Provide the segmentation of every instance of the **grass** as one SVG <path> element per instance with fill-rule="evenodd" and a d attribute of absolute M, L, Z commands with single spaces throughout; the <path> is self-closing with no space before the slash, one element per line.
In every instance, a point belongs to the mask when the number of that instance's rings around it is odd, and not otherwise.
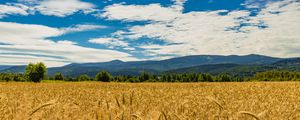
<path fill-rule="evenodd" d="M 222 120 L 235 120 L 239 119 L 246 120 L 291 119 L 300 119 L 300 83 L 294 82 L 256 82 L 234 83 L 134 83 L 109 83 L 87 82 L 79 82 L 71 83 L 67 82 L 43 83 L 11 83 L 0 83 L 0 119 L 10 120 L 37 119 L 95 119 L 104 120 L 108 119 L 117 120 L 169 120 L 204 119 L 213 120 L 217 119 Z"/>

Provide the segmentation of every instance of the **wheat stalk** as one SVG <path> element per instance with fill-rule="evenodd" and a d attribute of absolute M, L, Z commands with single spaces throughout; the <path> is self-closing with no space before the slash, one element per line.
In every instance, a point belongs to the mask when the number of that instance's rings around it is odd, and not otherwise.
<path fill-rule="evenodd" d="M 218 105 L 221 110 L 225 109 L 224 108 L 221 104 L 220 102 L 219 102 L 215 99 L 211 97 L 207 97 L 208 100 Z"/>
<path fill-rule="evenodd" d="M 126 95 L 122 94 L 122 102 L 124 106 L 126 102 L 125 100 L 125 96 Z"/>
<path fill-rule="evenodd" d="M 165 120 L 168 120 L 167 117 L 166 113 L 162 111 L 161 113 L 162 113 L 164 119 L 165 117 Z"/>
<path fill-rule="evenodd" d="M 143 120 L 142 117 L 138 116 L 140 115 L 135 114 L 131 114 L 131 116 L 141 120 Z"/>
<path fill-rule="evenodd" d="M 250 116 L 256 119 L 256 120 L 260 120 L 260 118 L 256 115 L 250 112 L 244 111 L 240 111 L 239 114 L 242 114 Z"/>
<path fill-rule="evenodd" d="M 132 105 L 133 101 L 134 92 L 133 90 L 130 96 L 130 105 Z"/>
<path fill-rule="evenodd" d="M 117 98 L 116 96 L 115 98 L 116 102 L 119 108 L 120 108 L 120 104 L 118 99 Z"/>
<path fill-rule="evenodd" d="M 55 104 L 57 100 L 52 100 L 48 102 L 44 104 L 43 104 L 38 107 L 34 109 L 33 110 L 33 111 L 29 113 L 29 117 L 30 117 L 35 113 L 41 109 L 48 106 Z"/>

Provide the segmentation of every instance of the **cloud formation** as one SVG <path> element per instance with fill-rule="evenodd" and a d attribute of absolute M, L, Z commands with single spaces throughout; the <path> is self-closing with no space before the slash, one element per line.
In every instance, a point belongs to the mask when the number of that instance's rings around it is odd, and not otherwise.
<path fill-rule="evenodd" d="M 46 38 L 58 36 L 62 35 L 67 31 L 56 28 L 40 25 L 25 24 L 6 22 L 0 22 L 0 34 L 3 36 L 0 36 L 0 56 L 4 56 L 0 59 L 0 63 L 15 64 L 27 64 L 29 61 L 32 62 L 44 61 L 50 67 L 63 65 L 74 62 L 76 63 L 89 62 L 101 62 L 113 60 L 117 59 L 128 60 L 137 60 L 129 54 L 113 50 L 101 49 L 89 48 L 80 46 L 75 43 L 71 41 L 64 40 L 55 42 Z"/>
<path fill-rule="evenodd" d="M 7 16 L 8 15 L 27 15 L 30 14 L 26 11 L 30 8 L 26 6 L 21 4 L 7 4 L 1 5 L 0 3 L 0 19 Z"/>
<path fill-rule="evenodd" d="M 105 11 L 101 16 L 109 20 L 134 21 L 150 21 L 148 24 L 129 27 L 128 31 L 123 31 L 118 34 L 121 38 L 136 39 L 140 39 L 146 37 L 152 39 L 160 39 L 165 41 L 170 44 L 145 47 L 146 45 L 139 46 L 152 56 L 163 55 L 176 55 L 180 56 L 184 55 L 207 54 L 218 54 L 224 55 L 235 54 L 242 55 L 254 53 L 279 57 L 293 57 L 300 56 L 299 50 L 300 46 L 299 37 L 300 39 L 300 27 L 299 22 L 300 7 L 299 2 L 292 0 L 284 0 L 286 1 L 271 2 L 265 5 L 264 9 L 260 10 L 256 16 L 251 16 L 251 11 L 245 10 L 236 10 L 230 11 L 226 10 L 210 11 L 195 11 L 184 13 L 171 6 L 169 7 L 163 7 L 158 4 L 142 5 L 128 5 L 116 4 L 108 6 L 103 10 Z"/>
<path fill-rule="evenodd" d="M 75 14 L 92 14 L 100 19 L 91 20 L 94 24 L 98 20 L 104 23 L 104 25 L 90 24 L 86 21 L 76 20 L 69 23 L 76 23 L 68 27 L 51 27 L 44 25 L 31 24 L 8 22 L 0 22 L 0 63 L 7 64 L 26 64 L 29 62 L 43 61 L 50 66 L 59 66 L 74 62 L 102 62 L 116 59 L 127 60 L 137 60 L 134 56 L 140 57 L 142 59 L 164 59 L 176 56 L 207 54 L 227 55 L 234 54 L 238 55 L 253 54 L 259 54 L 277 57 L 300 57 L 300 24 L 299 20 L 300 12 L 300 0 L 247 0 L 241 5 L 244 9 L 219 10 L 201 11 L 187 11 L 184 7 L 187 0 L 171 0 L 172 4 L 164 4 L 154 3 L 139 5 L 124 3 L 114 3 L 111 1 L 101 11 L 97 5 L 83 0 L 16 0 L 20 3 L 9 2 L 4 4 L 0 4 L 0 18 L 7 18 L 6 21 L 9 21 L 9 16 L 15 17 L 19 15 L 23 16 L 34 15 L 47 18 L 53 17 L 66 17 Z M 74 36 L 79 36 L 87 40 L 72 40 L 73 34 L 68 36 L 69 33 L 78 33 Z M 85 36 L 80 36 L 82 31 L 94 31 L 90 34 Z M 104 29 L 108 31 L 95 31 L 99 29 Z M 63 22 L 57 26 L 65 26 Z M 93 19 L 92 15 L 87 17 Z M 103 48 L 97 49 L 92 47 Z M 55 37 L 56 40 L 51 39 Z M 126 51 L 121 52 L 117 50 Z"/>
<path fill-rule="evenodd" d="M 100 17 L 104 17 L 110 20 L 115 20 L 134 21 L 167 21 L 172 20 L 179 16 L 180 15 L 177 10 L 164 7 L 163 8 L 160 4 L 140 5 L 129 5 L 117 4 L 113 4 L 113 5 L 105 7 L 104 10 L 106 12 L 96 15 L 96 16 Z"/>
<path fill-rule="evenodd" d="M 128 47 L 128 43 L 119 39 L 115 38 L 96 38 L 88 40 L 88 42 L 96 44 L 101 44 L 108 45 L 110 47 Z"/>
<path fill-rule="evenodd" d="M 64 17 L 71 15 L 78 12 L 83 12 L 81 13 L 88 14 L 97 11 L 96 6 L 93 4 L 88 2 L 84 2 L 80 0 L 17 0 L 21 3 L 8 3 L 4 5 L 0 5 L 0 18 L 2 18 L 6 16 L 7 15 L 23 15 L 36 14 L 34 13 L 38 12 L 41 14 L 49 16 Z"/>
<path fill-rule="evenodd" d="M 88 13 L 94 11 L 95 5 L 92 4 L 87 2 L 83 2 L 79 0 L 44 0 L 42 1 L 38 2 L 34 2 L 37 4 L 34 8 L 42 14 L 46 15 L 50 15 L 59 17 L 63 17 L 74 14 L 76 12 L 83 11 L 81 12 Z"/>
<path fill-rule="evenodd" d="M 62 28 L 62 31 L 65 33 L 76 32 L 89 31 L 99 29 L 109 28 L 106 26 L 99 25 L 85 24 L 78 24 L 80 25 L 71 26 L 73 27 Z"/>

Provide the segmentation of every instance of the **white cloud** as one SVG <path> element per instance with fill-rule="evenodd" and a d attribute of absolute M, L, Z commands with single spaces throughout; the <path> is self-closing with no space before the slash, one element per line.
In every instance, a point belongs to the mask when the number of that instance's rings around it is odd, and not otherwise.
<path fill-rule="evenodd" d="M 57 28 L 53 28 L 41 25 L 27 24 L 23 24 L 8 22 L 0 22 L 0 34 L 2 34 L 1 38 L 0 43 L 11 44 L 48 44 L 53 43 L 53 41 L 43 39 L 46 38 L 56 36 L 61 36 L 59 35 L 75 32 L 87 31 L 97 29 L 107 28 L 105 26 L 97 25 L 77 25 L 70 27 L 58 29 Z M 25 40 L 21 41 L 20 39 L 34 39 L 35 42 L 27 41 Z"/>
<path fill-rule="evenodd" d="M 87 24 L 84 24 L 80 25 L 76 25 L 72 27 L 62 28 L 62 29 L 65 33 L 76 32 L 88 31 L 98 29 L 102 29 L 107 28 L 107 26 L 95 25 Z"/>
<path fill-rule="evenodd" d="M 95 6 L 95 5 L 92 4 L 87 2 L 83 2 L 79 0 L 43 0 L 43 1 L 36 3 L 39 5 L 35 6 L 36 10 L 45 15 L 50 15 L 54 16 L 63 17 L 74 14 L 75 12 L 82 11 L 86 13 L 88 13 L 94 10 Z"/>
<path fill-rule="evenodd" d="M 170 56 L 183 55 L 183 56 L 190 55 L 197 55 L 199 54 L 197 50 L 192 48 L 196 46 L 192 46 L 185 44 L 177 44 L 173 45 L 143 45 L 139 47 L 147 50 L 144 51 L 144 55 L 154 57 L 166 55 L 164 56 L 166 57 L 170 55 Z M 206 53 L 201 53 L 204 54 Z"/>
<path fill-rule="evenodd" d="M 175 55 L 220 54 L 224 55 L 235 54 L 241 55 L 254 53 L 282 57 L 300 57 L 300 44 L 299 40 L 300 36 L 300 24 L 299 20 L 300 12 L 300 3 L 296 0 L 286 0 L 282 1 L 265 3 L 265 8 L 260 11 L 257 16 L 250 16 L 250 11 L 243 10 L 229 11 L 225 10 L 213 11 L 198 11 L 183 13 L 183 6 L 186 0 L 173 0 L 175 4 L 168 7 L 164 7 L 159 4 L 141 5 L 133 5 L 115 4 L 104 8 L 104 13 L 97 15 L 109 20 L 134 21 L 150 21 L 143 25 L 138 25 L 130 26 L 128 30 L 118 31 L 112 34 L 112 38 L 99 38 L 88 40 L 92 43 L 105 45 L 110 48 L 117 47 L 121 47 L 122 49 L 135 52 L 135 48 L 124 40 L 131 39 L 139 39 L 145 37 L 164 40 L 166 45 L 148 45 L 134 46 L 145 50 L 143 52 L 146 56 L 150 56 L 154 59 L 168 58 Z M 54 37 L 73 32 L 78 32 L 106 28 L 106 26 L 92 25 L 76 25 L 65 28 L 55 28 L 42 25 L 25 24 L 6 22 L 0 22 L 0 63 L 9 64 L 25 64 L 29 62 L 43 61 L 52 66 L 57 66 L 73 62 L 102 62 L 116 59 L 127 60 L 137 60 L 127 53 L 116 51 L 83 47 L 72 41 L 66 40 L 54 41 L 48 38 Z M 63 17 L 79 12 L 88 13 L 94 10 L 95 6 L 93 4 L 77 0 L 22 0 L 27 6 L 20 4 L 10 4 L 0 5 L 0 18 L 10 15 L 27 15 L 39 10 L 41 14 Z M 261 28 L 257 26 L 263 23 L 267 28 Z M 239 27 L 241 23 L 246 23 L 250 25 Z M 256 7 L 249 4 L 243 4 L 251 8 Z M 227 15 L 219 15 L 223 13 Z"/>
<path fill-rule="evenodd" d="M 93 12 L 98 11 L 95 5 L 91 3 L 85 2 L 78 0 L 17 0 L 20 2 L 25 4 L 13 3 L 7 3 L 3 5 L 0 4 L 0 18 L 6 17 L 8 15 L 24 15 L 35 14 L 35 12 L 39 12 L 44 15 L 54 16 L 61 17 L 65 17 L 73 14 L 77 12 L 81 12 L 85 14 L 88 14 Z"/>
<path fill-rule="evenodd" d="M 2 55 L 0 52 L 0 61 L 2 65 L 5 64 L 10 65 L 14 64 L 12 65 L 25 65 L 29 63 L 34 63 L 43 61 L 48 67 L 59 66 L 67 65 L 66 64 L 66 62 L 61 60 L 62 59 L 56 59 L 56 58 L 36 56 L 24 55 Z"/>
<path fill-rule="evenodd" d="M 126 47 L 122 49 L 130 51 L 135 51 L 136 49 L 132 47 Z"/>
<path fill-rule="evenodd" d="M 183 6 L 185 5 L 183 4 L 189 0 L 171 0 L 175 2 L 176 3 L 172 6 L 171 7 L 178 11 L 181 11 L 185 8 Z"/>
<path fill-rule="evenodd" d="M 243 5 L 247 8 L 262 8 L 266 6 L 264 5 L 271 3 L 275 1 L 280 1 L 278 0 L 247 0 L 241 5 Z"/>
<path fill-rule="evenodd" d="M 83 12 L 81 13 L 87 14 L 98 11 L 99 10 L 95 9 L 97 7 L 93 4 L 88 2 L 84 2 L 80 0 L 19 0 L 17 1 L 24 4 L 8 3 L 5 5 L 0 5 L 0 18 L 5 16 L 6 15 L 18 14 L 21 15 L 35 14 L 35 12 L 38 12 L 44 15 L 60 17 L 65 17 L 73 14 L 79 12 Z M 25 4 L 27 5 L 22 5 Z"/>
<path fill-rule="evenodd" d="M 175 2 L 175 5 L 181 5 L 181 6 L 186 2 L 189 0 L 171 0 Z"/>
<path fill-rule="evenodd" d="M 115 4 L 104 8 L 105 13 L 96 15 L 97 16 L 101 17 L 105 17 L 111 20 L 116 20 L 135 21 L 149 21 L 147 20 L 156 21 L 166 21 L 174 19 L 179 16 L 182 15 L 178 13 L 177 10 L 173 9 L 171 9 L 160 6 L 160 4 L 140 5 L 129 5 Z"/>
<path fill-rule="evenodd" d="M 0 22 L 0 55 L 5 55 L 9 54 L 11 57 L 5 57 L 0 59 L 0 63 L 9 64 L 20 64 L 20 61 L 24 61 L 25 64 L 29 61 L 35 62 L 36 61 L 42 61 L 47 63 L 49 67 L 57 66 L 65 64 L 72 62 L 101 62 L 119 59 L 127 61 L 128 60 L 137 60 L 129 54 L 122 52 L 112 50 L 98 49 L 83 47 L 78 45 L 74 42 L 65 40 L 56 42 L 45 38 L 59 36 L 63 34 L 62 30 L 57 28 L 53 28 L 41 25 L 24 24 L 4 22 Z M 25 58 L 20 58 L 20 54 L 25 56 Z M 41 56 L 51 56 L 49 57 L 39 57 Z M 42 59 L 34 59 L 37 57 Z M 32 57 L 26 57 L 30 55 Z"/>
<path fill-rule="evenodd" d="M 65 40 L 60 40 L 62 41 L 57 41 L 58 44 L 62 44 L 73 45 L 78 44 L 76 42 Z"/>
<path fill-rule="evenodd" d="M 128 43 L 116 38 L 97 38 L 88 40 L 90 43 L 98 44 L 102 44 L 107 45 L 111 47 L 128 47 Z"/>
<path fill-rule="evenodd" d="M 133 26 L 128 29 L 128 32 L 124 31 L 116 33 L 119 37 L 133 39 L 138 39 L 144 37 L 160 39 L 173 44 L 161 46 L 156 46 L 156 49 L 151 48 L 145 48 L 145 46 L 141 46 L 151 53 L 155 53 L 158 55 L 170 54 L 175 55 L 211 54 L 220 54 L 224 55 L 235 54 L 241 55 L 254 53 L 282 57 L 291 57 L 300 56 L 299 50 L 300 46 L 299 37 L 300 39 L 299 12 L 300 14 L 299 2 L 292 0 L 288 0 L 284 1 L 280 1 L 267 4 L 266 8 L 260 12 L 258 16 L 250 16 L 250 11 L 228 11 L 224 10 L 214 11 L 203 11 L 183 13 L 172 6 L 168 7 L 163 7 L 157 4 L 145 5 L 123 5 L 119 4 L 106 7 L 102 16 L 110 20 L 137 21 L 151 21 L 150 23 L 143 25 L 139 25 Z M 266 24 L 268 27 L 264 29 L 259 27 L 262 23 Z M 239 27 L 241 23 L 246 23 L 251 25 L 243 26 Z M 281 12 L 278 14 L 272 14 L 275 12 Z M 220 15 L 220 13 L 226 13 L 226 15 Z"/>
<path fill-rule="evenodd" d="M 24 44 L 33 45 L 46 44 L 50 44 L 54 42 L 52 41 L 43 39 L 49 37 L 62 35 L 63 33 L 62 31 L 58 29 L 45 26 L 41 25 L 26 24 L 22 24 L 9 22 L 0 22 L 0 35 L 1 33 L 0 39 L 0 43 L 9 44 Z"/>
<path fill-rule="evenodd" d="M 0 50 L 2 51 L 3 50 L 13 52 L 18 52 L 24 54 L 35 54 L 41 56 L 41 55 L 46 56 L 50 56 L 63 57 L 58 60 L 53 61 L 53 62 L 64 61 L 68 61 L 63 63 L 65 64 L 73 62 L 79 63 L 92 62 L 104 62 L 113 60 L 118 59 L 126 61 L 133 60 L 137 60 L 130 55 L 126 53 L 116 51 L 112 50 L 98 49 L 88 48 L 75 45 L 55 43 L 56 44 L 42 45 L 37 46 L 35 45 L 0 45 Z M 50 58 L 46 60 L 42 62 L 52 62 Z M 10 61 L 9 60 L 10 64 L 15 64 L 15 61 Z M 25 57 L 23 60 L 26 61 Z M 53 66 L 48 65 L 48 66 L 53 67 Z M 5 52 L 8 53 L 10 52 Z M 11 54 L 14 55 L 16 54 Z M 54 58 L 56 57 L 51 57 Z"/>
<path fill-rule="evenodd" d="M 138 46 L 141 48 L 151 50 L 155 50 L 160 49 L 164 46 L 163 45 L 151 44 L 149 45 L 144 45 Z"/>
<path fill-rule="evenodd" d="M 117 39 L 111 38 L 95 38 L 97 39 L 93 39 L 89 40 L 90 43 L 103 44 L 109 43 L 110 42 L 115 40 Z"/>
<path fill-rule="evenodd" d="M 299 20 L 300 14 L 300 2 L 296 2 L 292 1 L 284 1 L 272 3 L 268 4 L 265 9 L 264 9 L 255 17 L 253 17 L 251 22 L 257 23 L 259 21 L 263 21 L 268 27 L 264 29 L 260 29 L 251 27 L 242 28 L 250 32 L 246 39 L 242 43 L 242 47 L 245 49 L 240 49 L 244 52 L 248 52 L 245 50 L 250 50 L 256 53 L 261 53 L 266 55 L 270 54 L 275 56 L 292 57 L 300 57 L 300 24 Z"/>
<path fill-rule="evenodd" d="M 7 16 L 8 15 L 27 15 L 30 14 L 26 11 L 29 9 L 27 6 L 20 4 L 9 4 L 1 5 L 0 3 L 0 19 Z"/>

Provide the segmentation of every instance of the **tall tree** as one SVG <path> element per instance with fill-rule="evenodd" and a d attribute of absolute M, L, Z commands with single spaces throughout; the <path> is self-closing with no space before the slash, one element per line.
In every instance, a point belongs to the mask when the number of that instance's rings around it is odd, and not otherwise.
<path fill-rule="evenodd" d="M 56 73 L 54 77 L 54 80 L 64 80 L 64 76 L 60 73 Z"/>
<path fill-rule="evenodd" d="M 27 77 L 30 80 L 28 81 L 39 82 L 46 76 L 47 72 L 47 69 L 45 65 L 43 64 L 45 63 L 40 62 L 35 64 L 31 63 L 27 65 L 29 66 L 26 67 L 25 73 Z"/>
<path fill-rule="evenodd" d="M 151 76 L 151 75 L 145 72 L 141 73 L 141 75 L 139 77 L 139 81 L 142 82 L 149 80 L 150 80 Z"/>
<path fill-rule="evenodd" d="M 109 73 L 106 71 L 102 71 L 98 73 L 95 78 L 96 81 L 109 82 L 110 82 L 110 81 L 112 78 L 110 74 L 111 73 Z"/>

